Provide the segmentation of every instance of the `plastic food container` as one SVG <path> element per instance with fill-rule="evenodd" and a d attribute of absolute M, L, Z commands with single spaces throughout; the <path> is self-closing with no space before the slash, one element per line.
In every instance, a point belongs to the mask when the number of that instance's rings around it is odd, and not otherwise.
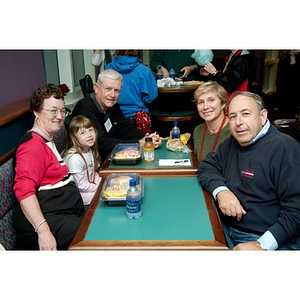
<path fill-rule="evenodd" d="M 126 206 L 126 195 L 129 188 L 129 183 L 130 179 L 135 179 L 138 187 L 141 192 L 142 198 L 144 194 L 144 182 L 139 173 L 113 173 L 108 176 L 105 180 L 101 193 L 100 197 L 100 201 L 104 202 L 108 205 L 115 205 Z"/>
<path fill-rule="evenodd" d="M 139 144 L 140 143 L 121 143 L 116 145 L 112 151 L 110 156 L 110 160 L 115 164 L 120 165 L 124 165 L 129 164 L 127 165 L 132 165 L 140 163 L 143 155 L 143 151 Z"/>

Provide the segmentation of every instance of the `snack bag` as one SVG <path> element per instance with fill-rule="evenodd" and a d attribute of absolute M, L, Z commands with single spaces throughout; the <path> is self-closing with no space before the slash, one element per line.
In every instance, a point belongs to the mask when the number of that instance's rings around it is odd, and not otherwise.
<path fill-rule="evenodd" d="M 180 135 L 180 140 L 186 145 L 191 135 L 190 133 L 185 133 Z"/>
<path fill-rule="evenodd" d="M 180 134 L 180 139 L 184 144 L 188 144 L 187 143 L 191 135 L 190 133 L 183 133 L 185 134 Z M 167 140 L 170 140 L 171 138 L 171 130 L 170 132 L 170 136 L 169 136 L 163 139 Z"/>

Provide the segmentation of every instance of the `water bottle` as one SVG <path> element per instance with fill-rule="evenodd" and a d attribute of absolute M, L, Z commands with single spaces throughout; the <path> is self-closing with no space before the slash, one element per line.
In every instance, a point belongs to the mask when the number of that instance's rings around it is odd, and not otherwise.
<path fill-rule="evenodd" d="M 139 190 L 136 185 L 136 181 L 135 179 L 131 179 L 129 182 L 129 188 L 127 192 L 126 199 L 126 212 L 129 219 L 138 219 L 141 215 L 142 212 L 141 207 L 141 194 Z"/>
<path fill-rule="evenodd" d="M 172 65 L 169 71 L 169 77 L 175 80 L 176 74 L 174 69 Z"/>
<path fill-rule="evenodd" d="M 163 75 L 161 66 L 159 66 L 157 72 L 157 80 L 162 79 L 163 79 Z"/>
<path fill-rule="evenodd" d="M 178 126 L 178 122 L 176 121 L 173 123 L 173 127 L 171 133 L 171 139 L 180 139 L 180 130 Z"/>

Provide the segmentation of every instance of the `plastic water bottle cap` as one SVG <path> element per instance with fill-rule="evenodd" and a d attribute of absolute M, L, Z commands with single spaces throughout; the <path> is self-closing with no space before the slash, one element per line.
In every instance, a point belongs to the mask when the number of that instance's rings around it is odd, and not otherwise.
<path fill-rule="evenodd" d="M 136 186 L 136 180 L 132 178 L 131 180 L 130 178 L 129 185 L 132 186 Z"/>
<path fill-rule="evenodd" d="M 174 125 L 177 126 L 178 124 L 178 122 L 176 121 L 174 121 Z"/>

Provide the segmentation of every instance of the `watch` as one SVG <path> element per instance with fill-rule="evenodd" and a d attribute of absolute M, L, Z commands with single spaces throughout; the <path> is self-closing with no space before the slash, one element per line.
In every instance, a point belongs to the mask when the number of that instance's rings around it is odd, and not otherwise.
<path fill-rule="evenodd" d="M 257 241 L 260 246 L 263 250 L 267 250 L 267 248 L 263 246 L 263 244 L 258 241 Z"/>

